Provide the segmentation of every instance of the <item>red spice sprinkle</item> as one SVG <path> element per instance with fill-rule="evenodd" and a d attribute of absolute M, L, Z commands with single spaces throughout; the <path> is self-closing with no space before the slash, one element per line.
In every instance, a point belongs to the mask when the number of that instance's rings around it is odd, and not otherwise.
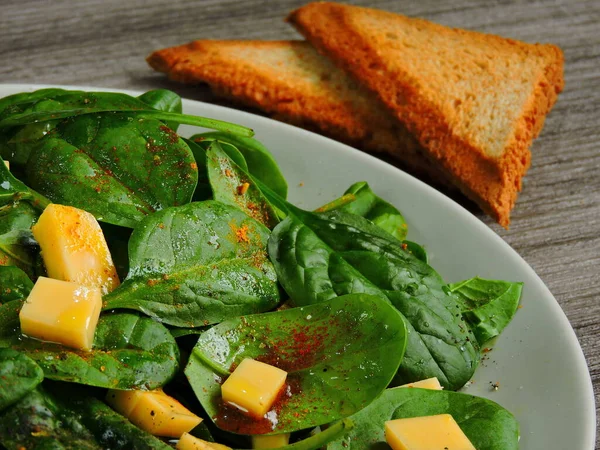
<path fill-rule="evenodd" d="M 237 187 L 237 191 L 238 195 L 244 195 L 248 190 L 250 185 L 248 184 L 250 183 L 245 182 Z"/>
<path fill-rule="evenodd" d="M 323 359 L 325 354 L 323 350 L 324 346 L 328 339 L 329 333 L 328 327 L 322 325 L 313 327 L 305 326 L 301 326 L 290 330 L 291 336 L 287 335 L 282 339 L 267 342 L 268 350 L 265 354 L 259 356 L 255 359 L 280 368 L 288 372 L 296 371 L 315 364 Z"/>

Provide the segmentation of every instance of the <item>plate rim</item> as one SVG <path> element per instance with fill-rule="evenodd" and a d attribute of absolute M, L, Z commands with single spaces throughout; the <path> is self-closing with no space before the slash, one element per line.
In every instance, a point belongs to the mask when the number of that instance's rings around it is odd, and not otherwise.
<path fill-rule="evenodd" d="M 231 115 L 250 118 L 254 121 L 264 122 L 265 126 L 282 128 L 286 133 L 295 133 L 313 140 L 327 142 L 327 146 L 334 146 L 340 151 L 353 153 L 354 158 L 362 159 L 367 163 L 375 166 L 379 169 L 393 172 L 405 182 L 414 185 L 416 189 L 424 191 L 454 210 L 486 237 L 493 240 L 493 244 L 502 248 L 519 261 L 519 269 L 525 272 L 552 301 L 548 302 L 554 315 L 561 321 L 562 328 L 568 331 L 564 337 L 568 336 L 569 346 L 578 350 L 577 358 L 578 366 L 576 372 L 584 372 L 586 396 L 587 402 L 581 408 L 588 411 L 583 416 L 587 418 L 583 428 L 585 435 L 586 446 L 580 450 L 595 450 L 597 432 L 595 392 L 586 358 L 578 338 L 572 326 L 560 305 L 550 290 L 525 259 L 493 230 L 472 213 L 452 199 L 429 185 L 396 167 L 374 156 L 337 141 L 313 132 L 273 119 L 237 109 L 182 97 L 184 112 L 186 104 L 195 104 L 204 109 L 217 111 L 225 115 Z M 110 92 L 120 92 L 136 96 L 142 94 L 144 90 L 89 86 L 79 86 L 54 84 L 20 83 L 0 83 L 0 92 L 9 91 L 14 93 L 54 87 L 71 90 L 101 91 Z"/>

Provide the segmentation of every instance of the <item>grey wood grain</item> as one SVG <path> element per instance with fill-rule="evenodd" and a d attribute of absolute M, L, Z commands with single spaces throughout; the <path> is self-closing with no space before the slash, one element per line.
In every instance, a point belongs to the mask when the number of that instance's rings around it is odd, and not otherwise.
<path fill-rule="evenodd" d="M 480 213 L 475 213 L 522 255 L 550 288 L 573 325 L 587 359 L 596 392 L 596 404 L 600 405 L 600 177 L 600 0 L 423 0 L 417 1 L 365 0 L 349 2 L 427 18 L 447 25 L 483 31 L 533 42 L 551 42 L 559 45 L 566 54 L 566 88 L 548 119 L 544 131 L 533 147 L 533 164 L 525 180 L 525 186 L 514 211 L 510 230 L 504 230 Z M 153 50 L 203 38 L 242 38 L 283 39 L 299 37 L 282 19 L 290 10 L 306 3 L 302 0 L 263 1 L 259 0 L 193 1 L 132 0 L 43 1 L 27 0 L 2 0 L 0 12 L 0 82 L 88 85 L 119 88 L 147 89 L 167 86 L 186 97 L 210 101 L 215 100 L 207 89 L 173 85 L 147 67 L 143 58 Z M 471 207 L 465 199 L 458 200 Z"/>

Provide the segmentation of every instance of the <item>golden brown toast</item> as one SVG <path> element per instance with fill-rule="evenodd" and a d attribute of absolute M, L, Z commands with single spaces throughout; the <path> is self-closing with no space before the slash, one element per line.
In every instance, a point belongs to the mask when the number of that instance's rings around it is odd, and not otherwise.
<path fill-rule="evenodd" d="M 509 226 L 510 213 L 522 184 L 521 180 L 530 164 L 530 145 L 541 130 L 545 118 L 563 87 L 563 54 L 557 46 L 529 44 L 496 36 L 446 27 L 423 20 L 372 9 L 325 2 L 309 4 L 291 13 L 288 19 L 313 45 L 373 92 L 417 139 L 429 156 L 447 170 L 455 184 L 503 226 Z"/>
<path fill-rule="evenodd" d="M 449 184 L 447 177 L 424 156 L 418 143 L 373 95 L 360 86 L 305 41 L 238 41 L 200 40 L 181 46 L 163 49 L 152 53 L 147 60 L 154 69 L 166 73 L 171 79 L 186 83 L 208 83 L 216 94 L 230 98 L 249 106 L 261 109 L 280 120 L 317 131 L 358 148 L 374 152 L 386 152 L 394 156 L 411 172 L 440 184 Z"/>

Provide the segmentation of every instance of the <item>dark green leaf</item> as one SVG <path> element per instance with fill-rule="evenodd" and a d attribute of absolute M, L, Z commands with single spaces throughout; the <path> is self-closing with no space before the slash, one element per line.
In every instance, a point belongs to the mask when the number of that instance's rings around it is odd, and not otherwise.
<path fill-rule="evenodd" d="M 63 415 L 71 414 L 79 420 L 83 426 L 87 428 L 97 441 L 100 447 L 104 449 L 143 450 L 149 449 L 168 450 L 172 448 L 157 438 L 134 425 L 121 415 L 114 411 L 102 401 L 89 395 L 88 389 L 70 384 L 62 383 L 56 383 L 51 386 L 51 392 L 61 406 Z"/>
<path fill-rule="evenodd" d="M 13 176 L 5 165 L 3 160 L 0 160 L 0 206 L 21 201 L 27 201 L 40 212 L 51 202 L 43 196 L 31 189 L 22 182 Z"/>
<path fill-rule="evenodd" d="M 130 116 L 140 118 L 153 119 L 214 129 L 249 137 L 253 135 L 252 130 L 242 126 L 213 119 L 187 115 L 175 112 L 169 112 L 152 109 L 140 99 L 122 93 L 100 92 L 65 91 L 61 92 L 54 90 L 49 93 L 46 91 L 39 95 L 35 92 L 30 94 L 26 94 L 23 101 L 8 100 L 8 105 L 0 113 L 0 129 L 53 120 L 70 118 L 84 115 L 111 112 L 128 112 Z"/>
<path fill-rule="evenodd" d="M 89 115 L 65 121 L 43 139 L 42 144 L 33 151 L 27 166 L 27 177 L 31 186 L 50 197 L 54 202 L 79 207 L 94 214 L 98 219 L 112 224 L 133 227 L 146 215 L 166 207 L 188 203 L 191 199 L 197 180 L 197 170 L 195 161 L 189 148 L 175 133 L 159 121 L 150 119 L 140 119 L 121 114 L 105 114 L 100 116 Z"/>
<path fill-rule="evenodd" d="M 14 266 L 0 266 L 0 305 L 15 300 L 25 300 L 33 287 L 33 283 L 32 282 L 25 272 Z"/>
<path fill-rule="evenodd" d="M 107 449 L 139 450 L 152 449 L 168 450 L 172 448 L 158 439 L 136 427 L 101 401 L 76 386 L 70 385 L 61 386 L 54 384 L 42 390 L 41 386 L 0 416 L 0 442 L 8 448 L 79 450 L 92 449 L 96 450 Z"/>
<path fill-rule="evenodd" d="M 10 346 L 14 349 L 21 351 L 37 362 L 44 372 L 44 376 L 49 379 L 78 383 L 107 388 L 124 389 L 153 389 L 165 385 L 177 372 L 179 353 L 175 340 L 164 326 L 148 318 L 126 313 L 114 313 L 101 316 L 97 326 L 92 350 L 88 352 L 69 348 L 62 345 L 39 341 L 22 336 L 18 331 L 7 337 L 0 335 L 0 343 L 6 343 L 6 339 L 10 339 Z M 18 322 L 18 308 L 6 312 L 3 322 L 10 323 Z M 3 314 L 3 308 L 15 302 L 11 302 L 0 309 L 0 319 Z"/>
<path fill-rule="evenodd" d="M 212 199 L 212 189 L 209 181 L 207 169 L 207 161 L 206 152 L 212 143 L 212 141 L 203 141 L 197 142 L 186 139 L 184 140 L 189 146 L 193 153 L 198 166 L 198 183 L 193 196 L 193 201 L 202 201 Z M 220 143 L 222 149 L 234 163 L 238 165 L 243 171 L 247 172 L 247 165 L 243 156 L 236 147 L 227 143 Z"/>
<path fill-rule="evenodd" d="M 40 386 L 0 415 L 0 443 L 9 449 L 46 450 L 96 450 L 102 449 L 88 430 L 84 428 L 78 420 L 70 414 L 63 416 L 57 400 L 47 394 L 43 388 Z"/>
<path fill-rule="evenodd" d="M 129 269 L 129 265 L 128 244 L 132 231 L 130 228 L 122 227 L 106 223 L 100 223 L 101 228 L 109 249 L 115 267 L 120 280 L 126 279 Z"/>
<path fill-rule="evenodd" d="M 185 370 L 186 376 L 204 408 L 219 427 L 232 432 L 244 434 L 283 433 L 316 426 L 350 415 L 364 407 L 384 390 L 398 369 L 406 343 L 406 330 L 400 314 L 386 301 L 367 295 L 348 295 L 318 304 L 269 313 L 246 316 L 222 322 L 201 335 Z M 232 366 L 240 363 L 245 358 L 253 358 L 278 367 L 288 372 L 287 382 L 290 395 L 274 408 L 278 419 L 272 422 L 268 419 L 253 419 L 222 403 L 220 379 L 229 374 Z"/>
<path fill-rule="evenodd" d="M 31 153 L 40 142 L 42 138 L 52 130 L 58 123 L 58 121 L 49 121 L 45 122 L 38 122 L 5 130 L 0 130 L 0 156 L 7 160 L 12 164 L 12 168 L 18 167 L 19 168 L 23 167 L 27 162 Z"/>
<path fill-rule="evenodd" d="M 270 310 L 279 303 L 279 294 L 275 272 L 267 257 L 265 249 L 269 234 L 268 229 L 236 208 L 213 201 L 205 201 L 167 209 L 149 216 L 134 231 L 130 240 L 130 274 L 121 286 L 104 298 L 106 309 L 125 308 L 138 310 L 168 324 L 180 327 L 196 327 L 218 322 L 231 317 Z"/>
<path fill-rule="evenodd" d="M 19 312 L 24 300 L 16 299 L 0 305 L 0 347 L 9 347 L 14 341 L 16 336 L 20 336 L 20 331 Z"/>
<path fill-rule="evenodd" d="M 462 309 L 462 313 L 465 319 L 470 325 L 478 341 L 481 345 L 500 334 L 512 319 L 517 310 L 519 303 L 523 286 L 523 282 L 513 282 L 497 280 L 489 280 L 476 277 L 468 280 L 448 285 L 449 290 L 457 296 Z"/>
<path fill-rule="evenodd" d="M 182 101 L 179 95 L 169 90 L 163 89 L 157 89 L 146 92 L 138 97 L 140 100 L 153 108 L 161 111 L 178 113 L 182 113 Z M 167 122 L 166 125 L 176 132 L 179 124 L 175 122 Z"/>
<path fill-rule="evenodd" d="M 31 358 L 20 352 L 6 348 L 0 348 L 0 411 L 21 399 L 29 392 L 33 390 L 43 379 L 43 371 Z"/>
<path fill-rule="evenodd" d="M 457 389 L 469 381 L 477 366 L 479 357 L 477 343 L 461 316 L 459 307 L 455 299 L 444 291 L 444 282 L 433 269 L 402 248 L 402 243 L 364 218 L 337 210 L 319 214 L 302 211 L 288 204 L 284 206 L 290 215 L 274 229 L 269 241 L 269 255 L 275 266 L 279 281 L 293 301 L 299 305 L 311 304 L 349 293 L 363 292 L 389 299 L 405 318 L 409 334 L 407 350 L 395 383 L 403 383 L 436 376 L 446 389 Z"/>
<path fill-rule="evenodd" d="M 178 338 L 193 335 L 199 335 L 206 331 L 206 327 L 198 327 L 194 328 L 174 328 L 170 329 L 171 334 L 174 338 Z"/>
<path fill-rule="evenodd" d="M 443 414 L 451 414 L 477 450 L 518 450 L 519 426 L 512 414 L 492 401 L 461 393 L 413 388 L 396 388 L 386 390 L 380 397 L 358 413 L 350 417 L 356 425 L 348 435 L 327 445 L 327 450 L 372 450 L 388 448 L 384 434 L 384 423 L 389 420 Z"/>
<path fill-rule="evenodd" d="M 372 191 L 367 182 L 357 182 L 347 189 L 342 199 L 348 196 L 354 196 L 354 200 L 349 202 L 343 202 L 339 207 L 340 210 L 366 218 L 399 240 L 403 241 L 406 237 L 408 229 L 407 225 L 401 213 L 392 205 L 379 197 Z M 336 200 L 330 204 L 326 205 L 316 211 L 323 212 L 336 209 Z"/>
<path fill-rule="evenodd" d="M 322 449 L 327 444 L 335 439 L 339 439 L 348 434 L 353 429 L 354 424 L 351 420 L 346 418 L 327 427 L 327 429 L 300 441 L 279 448 L 281 449 L 290 450 L 315 450 Z"/>
<path fill-rule="evenodd" d="M 23 303 L 31 291 L 33 284 L 26 274 L 15 266 L 0 266 L 0 347 L 6 347 L 11 345 L 16 336 L 20 336 L 19 312 Z"/>
<path fill-rule="evenodd" d="M 0 98 L 0 113 L 2 117 L 23 112 L 26 108 L 32 108 L 37 103 L 42 100 L 51 99 L 69 92 L 73 93 L 78 92 L 83 93 L 83 91 L 69 91 L 57 88 L 45 88 L 30 92 L 24 92 L 15 94 Z"/>
<path fill-rule="evenodd" d="M 39 216 L 39 211 L 26 201 L 12 202 L 0 207 L 0 266 L 16 266 L 25 272 L 30 278 L 34 279 L 37 271 L 37 263 L 36 258 L 39 254 L 39 248 L 32 235 L 31 230 L 32 225 L 36 222 Z"/>
<path fill-rule="evenodd" d="M 179 95 L 172 91 L 164 89 L 157 89 L 146 92 L 138 97 L 138 99 L 155 109 L 160 111 L 182 113 L 182 101 Z"/>
<path fill-rule="evenodd" d="M 198 181 L 192 197 L 192 201 L 203 201 L 212 199 L 212 190 L 208 179 L 206 155 L 205 149 L 189 139 L 184 139 L 184 140 L 192 152 L 197 165 L 198 173 Z"/>
<path fill-rule="evenodd" d="M 404 240 L 403 243 L 405 249 L 411 253 L 418 259 L 428 265 L 428 256 L 426 251 L 424 247 L 412 241 Z"/>
<path fill-rule="evenodd" d="M 238 148 L 231 144 L 226 142 L 219 141 L 221 148 L 229 157 L 233 162 L 242 168 L 246 172 L 248 172 L 248 166 L 246 161 L 243 155 Z M 202 140 L 194 141 L 190 139 L 187 141 L 191 141 L 205 153 L 210 148 L 214 141 L 212 140 Z"/>
<path fill-rule="evenodd" d="M 287 183 L 277 163 L 269 150 L 264 145 L 254 138 L 250 137 L 243 137 L 229 133 L 221 132 L 209 132 L 195 135 L 191 139 L 200 142 L 209 142 L 217 140 L 221 142 L 230 144 L 239 150 L 243 156 L 247 165 L 247 171 L 260 180 L 281 197 L 286 198 L 288 189 Z M 232 158 L 239 165 L 246 170 L 239 162 Z"/>
<path fill-rule="evenodd" d="M 277 214 L 250 177 L 236 164 L 231 160 L 221 147 L 219 141 L 214 141 L 206 152 L 208 175 L 213 193 L 214 200 L 236 207 L 243 211 L 248 215 L 270 228 L 274 227 L 279 222 Z"/>

